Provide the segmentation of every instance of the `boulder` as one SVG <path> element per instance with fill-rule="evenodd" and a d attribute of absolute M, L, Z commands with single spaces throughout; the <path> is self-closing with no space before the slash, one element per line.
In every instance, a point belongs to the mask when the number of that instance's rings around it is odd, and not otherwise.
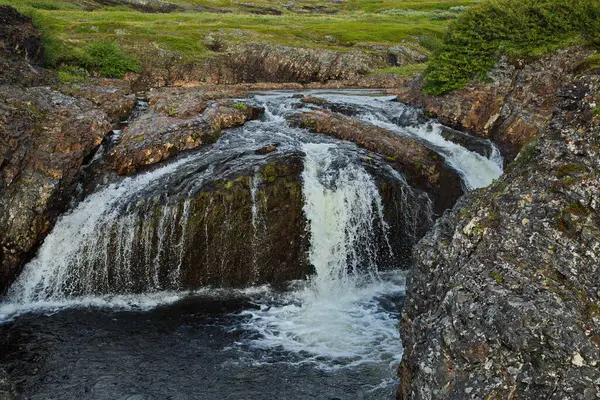
<path fill-rule="evenodd" d="M 94 108 L 91 102 L 73 98 L 47 88 L 24 88 L 11 86 L 0 86 L 0 207 L 3 211 L 0 215 L 0 290 L 10 283 L 22 264 L 36 248 L 40 241 L 51 228 L 57 216 L 69 201 L 82 166 L 98 146 L 111 127 L 104 114 Z"/>
<path fill-rule="evenodd" d="M 582 77 L 558 92 L 559 103 L 550 122 L 537 139 L 523 149 L 504 177 L 486 189 L 466 194 L 452 211 L 444 215 L 414 249 L 414 267 L 407 281 L 407 299 L 402 313 L 401 334 L 405 350 L 400 370 L 399 399 L 593 399 L 600 393 L 600 283 L 598 272 L 600 253 L 600 182 L 598 174 L 600 139 L 600 77 Z"/>
<path fill-rule="evenodd" d="M 93 103 L 100 109 L 105 112 L 111 122 L 116 123 L 126 120 L 132 112 L 136 104 L 137 100 L 136 96 L 132 91 L 129 82 L 117 79 L 92 79 L 83 83 L 77 83 L 61 86 L 60 91 L 70 96 L 87 99 Z"/>

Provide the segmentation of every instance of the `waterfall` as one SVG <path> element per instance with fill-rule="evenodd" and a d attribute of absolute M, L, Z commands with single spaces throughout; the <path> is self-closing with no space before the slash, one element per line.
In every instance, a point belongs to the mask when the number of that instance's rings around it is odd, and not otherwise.
<path fill-rule="evenodd" d="M 339 169 L 332 165 L 335 160 L 333 156 L 334 145 L 326 144 L 307 144 L 302 147 L 306 154 L 303 178 L 303 189 L 305 201 L 304 211 L 309 223 L 310 243 L 309 260 L 316 270 L 314 281 L 315 287 L 319 293 L 337 295 L 351 289 L 360 272 L 373 276 L 377 275 L 379 258 L 375 241 L 379 229 L 387 240 L 388 227 L 383 217 L 383 205 L 373 178 L 360 166 L 351 162 Z M 393 252 L 388 246 L 387 251 Z"/>
<path fill-rule="evenodd" d="M 387 237 L 388 227 L 383 217 L 382 199 L 373 178 L 357 161 L 340 154 L 334 144 L 304 144 L 305 159 L 303 177 L 304 211 L 309 224 L 310 244 L 309 259 L 317 271 L 304 287 L 278 300 L 279 305 L 243 312 L 249 319 L 246 326 L 261 336 L 252 343 L 261 348 L 281 348 L 294 353 L 311 354 L 298 362 L 313 362 L 326 369 L 350 366 L 366 363 L 388 363 L 393 366 L 399 361 L 402 351 L 398 335 L 396 316 L 393 311 L 385 311 L 376 298 L 402 293 L 404 289 L 403 274 L 396 273 L 395 279 L 388 276 L 384 280 L 380 271 L 383 260 L 390 259 L 392 250 Z M 406 201 L 415 202 L 415 196 L 407 196 Z M 381 244 L 381 232 L 384 238 Z"/>
<path fill-rule="evenodd" d="M 90 196 L 69 213 L 62 216 L 34 259 L 30 262 L 8 292 L 8 301 L 23 304 L 44 301 L 57 301 L 80 295 L 107 294 L 122 294 L 139 292 L 141 287 L 151 292 L 159 290 L 165 281 L 161 276 L 161 258 L 169 256 L 173 268 L 170 272 L 170 282 L 177 288 L 185 244 L 183 240 L 190 206 L 189 200 L 179 205 L 155 205 L 152 199 L 137 199 L 136 194 L 161 177 L 173 172 L 186 161 L 182 160 L 161 169 L 113 184 Z M 153 267 L 136 270 L 133 260 L 143 260 L 144 265 Z"/>

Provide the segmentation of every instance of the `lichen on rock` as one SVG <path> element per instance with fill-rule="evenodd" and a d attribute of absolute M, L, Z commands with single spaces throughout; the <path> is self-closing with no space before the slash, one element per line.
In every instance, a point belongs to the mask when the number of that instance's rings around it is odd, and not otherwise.
<path fill-rule="evenodd" d="M 401 384 L 397 394 L 400 399 L 510 399 L 595 399 L 600 391 L 600 281 L 598 275 L 600 236 L 598 165 L 600 161 L 600 119 L 592 112 L 600 97 L 600 78 L 588 75 L 558 91 L 558 106 L 551 121 L 532 147 L 523 152 L 509 168 L 506 175 L 487 189 L 466 194 L 452 211 L 445 214 L 414 250 L 414 267 L 407 284 L 408 295 L 402 315 L 401 329 L 405 352 L 400 370 Z"/>

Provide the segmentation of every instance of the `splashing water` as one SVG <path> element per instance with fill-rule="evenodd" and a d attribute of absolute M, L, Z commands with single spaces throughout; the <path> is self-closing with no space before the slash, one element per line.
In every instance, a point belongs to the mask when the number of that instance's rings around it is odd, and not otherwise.
<path fill-rule="evenodd" d="M 387 226 L 383 218 L 382 201 L 373 179 L 360 165 L 350 162 L 340 167 L 333 148 L 327 144 L 308 144 L 303 147 L 306 154 L 303 187 L 305 199 L 304 211 L 310 226 L 310 246 L 309 258 L 317 272 L 304 287 L 275 301 L 278 305 L 263 306 L 262 310 L 243 312 L 249 319 L 246 326 L 260 335 L 252 344 L 261 348 L 276 348 L 303 355 L 298 363 L 311 362 L 326 370 L 351 367 L 366 364 L 390 366 L 380 371 L 380 381 L 393 382 L 394 366 L 401 360 L 402 353 L 397 326 L 397 310 L 386 310 L 381 303 L 381 297 L 404 295 L 404 276 L 401 272 L 388 275 L 383 280 L 379 270 L 381 260 L 385 259 L 383 252 L 391 252 L 391 248 L 376 246 L 375 241 L 378 231 L 386 232 Z"/>

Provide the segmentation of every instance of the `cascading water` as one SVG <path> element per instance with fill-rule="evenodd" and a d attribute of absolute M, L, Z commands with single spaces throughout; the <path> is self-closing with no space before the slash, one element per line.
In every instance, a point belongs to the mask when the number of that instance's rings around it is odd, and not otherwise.
<path fill-rule="evenodd" d="M 314 362 L 324 369 L 336 369 L 368 363 L 394 365 L 402 356 L 395 313 L 383 309 L 376 297 L 401 294 L 403 290 L 403 277 L 397 274 L 396 279 L 383 278 L 381 274 L 382 263 L 393 251 L 387 240 L 387 225 L 383 217 L 383 204 L 374 180 L 355 160 L 336 160 L 335 146 L 330 144 L 306 144 L 303 148 L 306 153 L 303 186 L 305 201 L 304 211 L 309 222 L 311 242 L 309 257 L 317 272 L 304 287 L 279 299 L 280 305 L 243 313 L 251 317 L 247 327 L 260 333 L 260 338 L 253 343 L 262 348 L 280 347 L 288 351 L 308 353 L 299 363 Z M 386 247 L 375 242 L 382 231 Z M 387 377 L 392 378 L 391 368 Z"/>
<path fill-rule="evenodd" d="M 266 374 L 276 377 L 277 385 L 257 388 L 253 398 L 295 397 L 278 389 L 293 376 L 302 376 L 306 399 L 326 392 L 333 397 L 349 397 L 352 393 L 369 398 L 389 398 L 393 389 L 395 369 L 403 353 L 397 329 L 397 317 L 404 292 L 404 274 L 396 269 L 407 265 L 411 246 L 432 222 L 432 203 L 427 195 L 410 187 L 399 172 L 392 170 L 385 162 L 354 145 L 287 126 L 285 116 L 312 108 L 285 92 L 258 93 L 253 100 L 266 108 L 266 119 L 226 133 L 216 144 L 145 173 L 101 187 L 61 217 L 33 260 L 25 268 L 0 305 L 0 317 L 11 317 L 16 329 L 29 330 L 28 317 L 18 314 L 37 309 L 39 319 L 46 309 L 95 306 L 130 310 L 118 315 L 96 310 L 97 319 L 84 317 L 74 309 L 46 317 L 48 329 L 61 336 L 60 363 L 52 363 L 58 381 L 62 378 L 61 367 L 80 362 L 69 358 L 89 350 L 85 342 L 72 349 L 67 343 L 79 343 L 80 332 L 69 331 L 69 316 L 90 326 L 89 337 L 112 338 L 124 361 L 115 367 L 124 386 L 114 385 L 98 398 L 119 398 L 146 375 L 128 338 L 122 344 L 95 321 L 119 319 L 139 343 L 149 343 L 146 352 L 157 352 L 151 371 L 170 370 L 169 360 L 175 354 L 187 361 L 180 364 L 195 368 L 200 347 L 206 375 L 216 374 L 213 392 L 197 393 L 194 369 L 170 378 L 178 381 L 174 386 L 149 383 L 142 389 L 160 399 L 178 390 L 182 398 L 216 398 L 220 397 L 249 398 L 252 382 Z M 203 289 L 190 298 L 190 279 L 200 286 L 199 269 L 213 283 L 224 273 L 241 270 L 240 259 L 249 265 L 245 283 L 260 283 L 266 236 L 271 228 L 270 215 L 285 205 L 269 203 L 267 187 L 271 179 L 261 168 L 277 159 L 302 155 L 301 192 L 307 232 L 297 237 L 308 239 L 308 261 L 315 271 L 307 281 L 293 283 L 284 292 L 263 287 L 243 291 Z M 421 120 L 416 112 L 383 96 L 367 92 L 312 92 L 351 109 L 354 117 L 419 141 L 440 154 L 460 174 L 467 189 L 483 187 L 502 174 L 502 160 L 496 147 L 487 141 L 488 157 L 469 150 L 443 138 L 441 124 Z M 395 185 L 394 200 L 383 200 L 376 173 Z M 54 396 L 53 386 L 31 384 L 32 399 Z M 210 188 L 239 184 L 238 197 L 220 196 Z M 274 155 L 259 155 L 254 151 L 276 142 L 278 150 Z M 192 320 L 182 298 L 190 299 L 198 310 Z M 169 304 L 141 316 L 138 321 L 135 311 Z M 234 229 L 235 222 L 247 221 L 247 232 Z M 288 181 L 276 190 L 295 191 Z M 159 325 L 162 334 L 143 336 Z M 400 223 L 390 224 L 388 214 L 396 214 Z M 244 247 L 237 259 L 229 255 L 238 247 Z M 163 326 L 166 314 L 178 323 Z M 43 335 L 44 330 L 34 325 L 32 331 Z M 323 379 L 336 381 L 333 385 L 320 384 Z M 196 235 L 193 246 L 189 240 L 191 234 Z M 202 333 L 188 332 L 193 326 Z"/>

